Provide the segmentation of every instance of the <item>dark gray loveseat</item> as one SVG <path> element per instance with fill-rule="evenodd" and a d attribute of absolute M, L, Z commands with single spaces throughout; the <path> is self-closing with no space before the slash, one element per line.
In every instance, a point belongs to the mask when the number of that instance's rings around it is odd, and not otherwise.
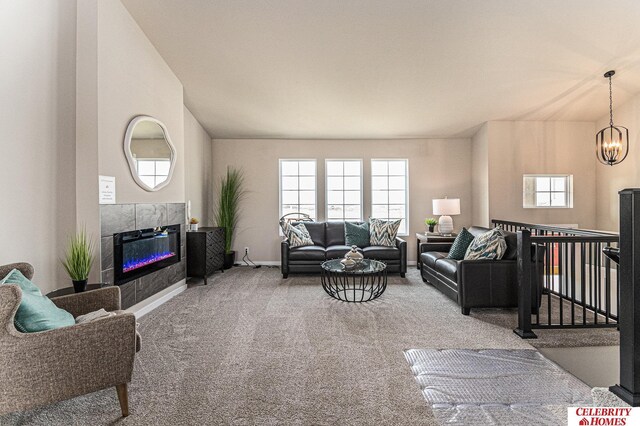
<path fill-rule="evenodd" d="M 326 260 L 338 258 L 342 258 L 352 247 L 345 245 L 345 229 L 344 222 L 303 222 L 314 242 L 314 246 L 307 246 L 291 248 L 286 237 L 281 243 L 281 270 L 283 278 L 287 278 L 289 273 L 320 273 L 322 263 Z M 365 258 L 379 260 L 387 264 L 387 272 L 400 273 L 403 278 L 407 270 L 407 255 L 406 242 L 400 238 L 396 238 L 396 247 L 370 246 L 359 248 Z M 298 221 L 291 224 L 297 225 Z"/>
<path fill-rule="evenodd" d="M 423 281 L 427 282 L 458 303 L 461 307 L 462 314 L 468 315 L 471 308 L 501 308 L 518 306 L 517 270 L 517 239 L 516 234 L 504 231 L 507 248 L 502 260 L 455 260 L 446 258 L 453 242 L 422 243 L 420 247 L 421 273 Z M 544 252 L 540 249 L 538 253 L 538 263 L 531 259 L 533 263 L 531 270 L 532 276 L 532 283 L 538 283 L 538 287 L 533 289 L 532 306 L 532 312 L 537 312 L 541 298 Z M 475 236 L 491 230 L 488 228 L 473 226 L 468 231 Z"/>

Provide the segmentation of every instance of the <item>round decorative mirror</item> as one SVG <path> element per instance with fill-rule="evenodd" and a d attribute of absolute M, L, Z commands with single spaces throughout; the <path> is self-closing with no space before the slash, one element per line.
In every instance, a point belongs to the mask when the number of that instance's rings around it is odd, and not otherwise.
<path fill-rule="evenodd" d="M 129 122 L 124 141 L 124 150 L 133 178 L 139 186 L 148 191 L 157 191 L 165 186 L 170 182 L 175 163 L 176 152 L 165 126 L 161 121 L 149 116 L 137 116 Z"/>

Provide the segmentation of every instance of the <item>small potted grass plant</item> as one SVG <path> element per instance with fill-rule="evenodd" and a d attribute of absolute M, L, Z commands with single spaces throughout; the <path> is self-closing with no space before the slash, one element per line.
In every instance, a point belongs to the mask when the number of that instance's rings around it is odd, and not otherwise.
<path fill-rule="evenodd" d="M 67 250 L 64 259 L 61 259 L 62 264 L 72 281 L 76 293 L 82 292 L 86 290 L 88 277 L 94 261 L 94 245 L 93 241 L 87 234 L 85 228 L 70 238 Z"/>
<path fill-rule="evenodd" d="M 433 218 L 428 218 L 426 219 L 425 220 L 425 224 L 426 224 L 428 228 L 428 232 L 434 232 L 435 226 L 437 224 L 437 220 Z"/>

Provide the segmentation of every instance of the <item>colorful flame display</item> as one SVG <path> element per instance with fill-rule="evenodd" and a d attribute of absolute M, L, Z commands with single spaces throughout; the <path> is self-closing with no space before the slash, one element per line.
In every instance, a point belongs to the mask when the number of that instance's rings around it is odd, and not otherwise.
<path fill-rule="evenodd" d="M 128 272 L 148 265 L 177 255 L 173 252 L 164 252 L 162 253 L 158 253 L 139 259 L 131 259 L 124 262 L 123 267 L 123 272 Z"/>

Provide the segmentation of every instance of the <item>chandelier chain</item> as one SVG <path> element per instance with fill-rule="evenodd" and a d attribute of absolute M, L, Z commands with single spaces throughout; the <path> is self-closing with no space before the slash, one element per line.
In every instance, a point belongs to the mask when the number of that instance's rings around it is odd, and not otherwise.
<path fill-rule="evenodd" d="M 610 126 L 613 127 L 613 118 L 612 99 L 612 78 L 613 77 L 609 76 L 609 88 L 610 94 L 609 98 L 610 104 Z"/>

